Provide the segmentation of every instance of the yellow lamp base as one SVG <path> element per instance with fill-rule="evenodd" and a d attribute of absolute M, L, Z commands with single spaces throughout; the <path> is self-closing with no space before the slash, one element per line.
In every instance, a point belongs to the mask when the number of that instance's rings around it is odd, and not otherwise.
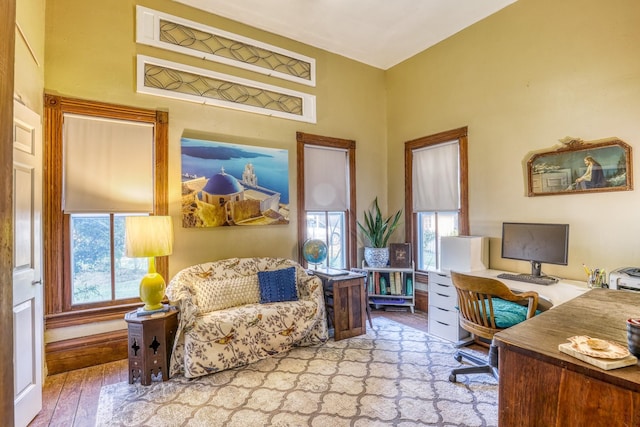
<path fill-rule="evenodd" d="M 140 298 L 145 304 L 143 308 L 144 311 L 154 311 L 163 308 L 162 300 L 164 298 L 166 287 L 165 281 L 161 275 L 155 272 L 146 274 L 142 279 L 140 283 Z"/>

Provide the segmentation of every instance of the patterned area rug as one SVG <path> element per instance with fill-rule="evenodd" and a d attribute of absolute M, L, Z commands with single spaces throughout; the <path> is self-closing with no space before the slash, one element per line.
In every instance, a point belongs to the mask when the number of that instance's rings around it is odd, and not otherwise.
<path fill-rule="evenodd" d="M 453 358 L 454 348 L 452 344 L 385 318 L 374 318 L 374 328 L 368 328 L 366 335 L 310 347 L 296 348 L 287 353 L 243 367 L 191 380 L 177 376 L 166 382 L 154 382 L 151 386 L 131 385 L 125 382 L 104 386 L 101 390 L 96 426 L 222 426 L 226 427 L 291 426 L 318 426 L 322 427 L 355 426 L 497 426 L 497 382 L 489 375 L 458 375 L 458 383 L 448 382 L 449 370 L 460 365 Z"/>

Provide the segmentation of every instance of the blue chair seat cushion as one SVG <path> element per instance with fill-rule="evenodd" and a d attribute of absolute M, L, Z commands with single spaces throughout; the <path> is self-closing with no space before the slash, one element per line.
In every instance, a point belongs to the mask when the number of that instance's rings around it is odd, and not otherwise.
<path fill-rule="evenodd" d="M 296 285 L 296 274 L 295 267 L 288 268 L 270 271 L 262 271 L 258 272 L 258 279 L 260 291 L 260 303 L 265 303 L 289 301 L 298 301 Z"/>
<path fill-rule="evenodd" d="M 499 328 L 508 328 L 522 322 L 527 319 L 527 315 L 528 307 L 509 301 L 493 297 L 492 302 L 496 326 Z M 485 305 L 488 313 L 488 301 L 485 299 Z M 535 315 L 539 315 L 540 311 L 536 310 Z"/>

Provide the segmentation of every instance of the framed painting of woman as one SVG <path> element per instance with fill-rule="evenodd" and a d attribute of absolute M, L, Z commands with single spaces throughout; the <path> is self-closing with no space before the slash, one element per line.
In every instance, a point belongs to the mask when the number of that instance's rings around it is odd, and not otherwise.
<path fill-rule="evenodd" d="M 631 148 L 628 144 L 616 138 L 586 142 L 576 138 L 568 137 L 560 140 L 563 144 L 559 149 L 534 154 L 527 160 L 528 196 L 553 195 L 592 192 L 615 191 L 628 191 L 633 189 L 632 179 Z"/>

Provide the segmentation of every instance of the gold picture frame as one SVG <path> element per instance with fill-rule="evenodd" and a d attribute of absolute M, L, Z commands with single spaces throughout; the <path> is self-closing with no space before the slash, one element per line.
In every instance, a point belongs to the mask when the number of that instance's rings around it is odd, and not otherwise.
<path fill-rule="evenodd" d="M 537 196 L 614 191 L 629 191 L 633 189 L 631 154 L 631 147 L 620 139 L 616 138 L 585 142 L 580 139 L 567 137 L 561 140 L 563 146 L 553 151 L 540 152 L 533 155 L 527 160 L 528 197 Z"/>

